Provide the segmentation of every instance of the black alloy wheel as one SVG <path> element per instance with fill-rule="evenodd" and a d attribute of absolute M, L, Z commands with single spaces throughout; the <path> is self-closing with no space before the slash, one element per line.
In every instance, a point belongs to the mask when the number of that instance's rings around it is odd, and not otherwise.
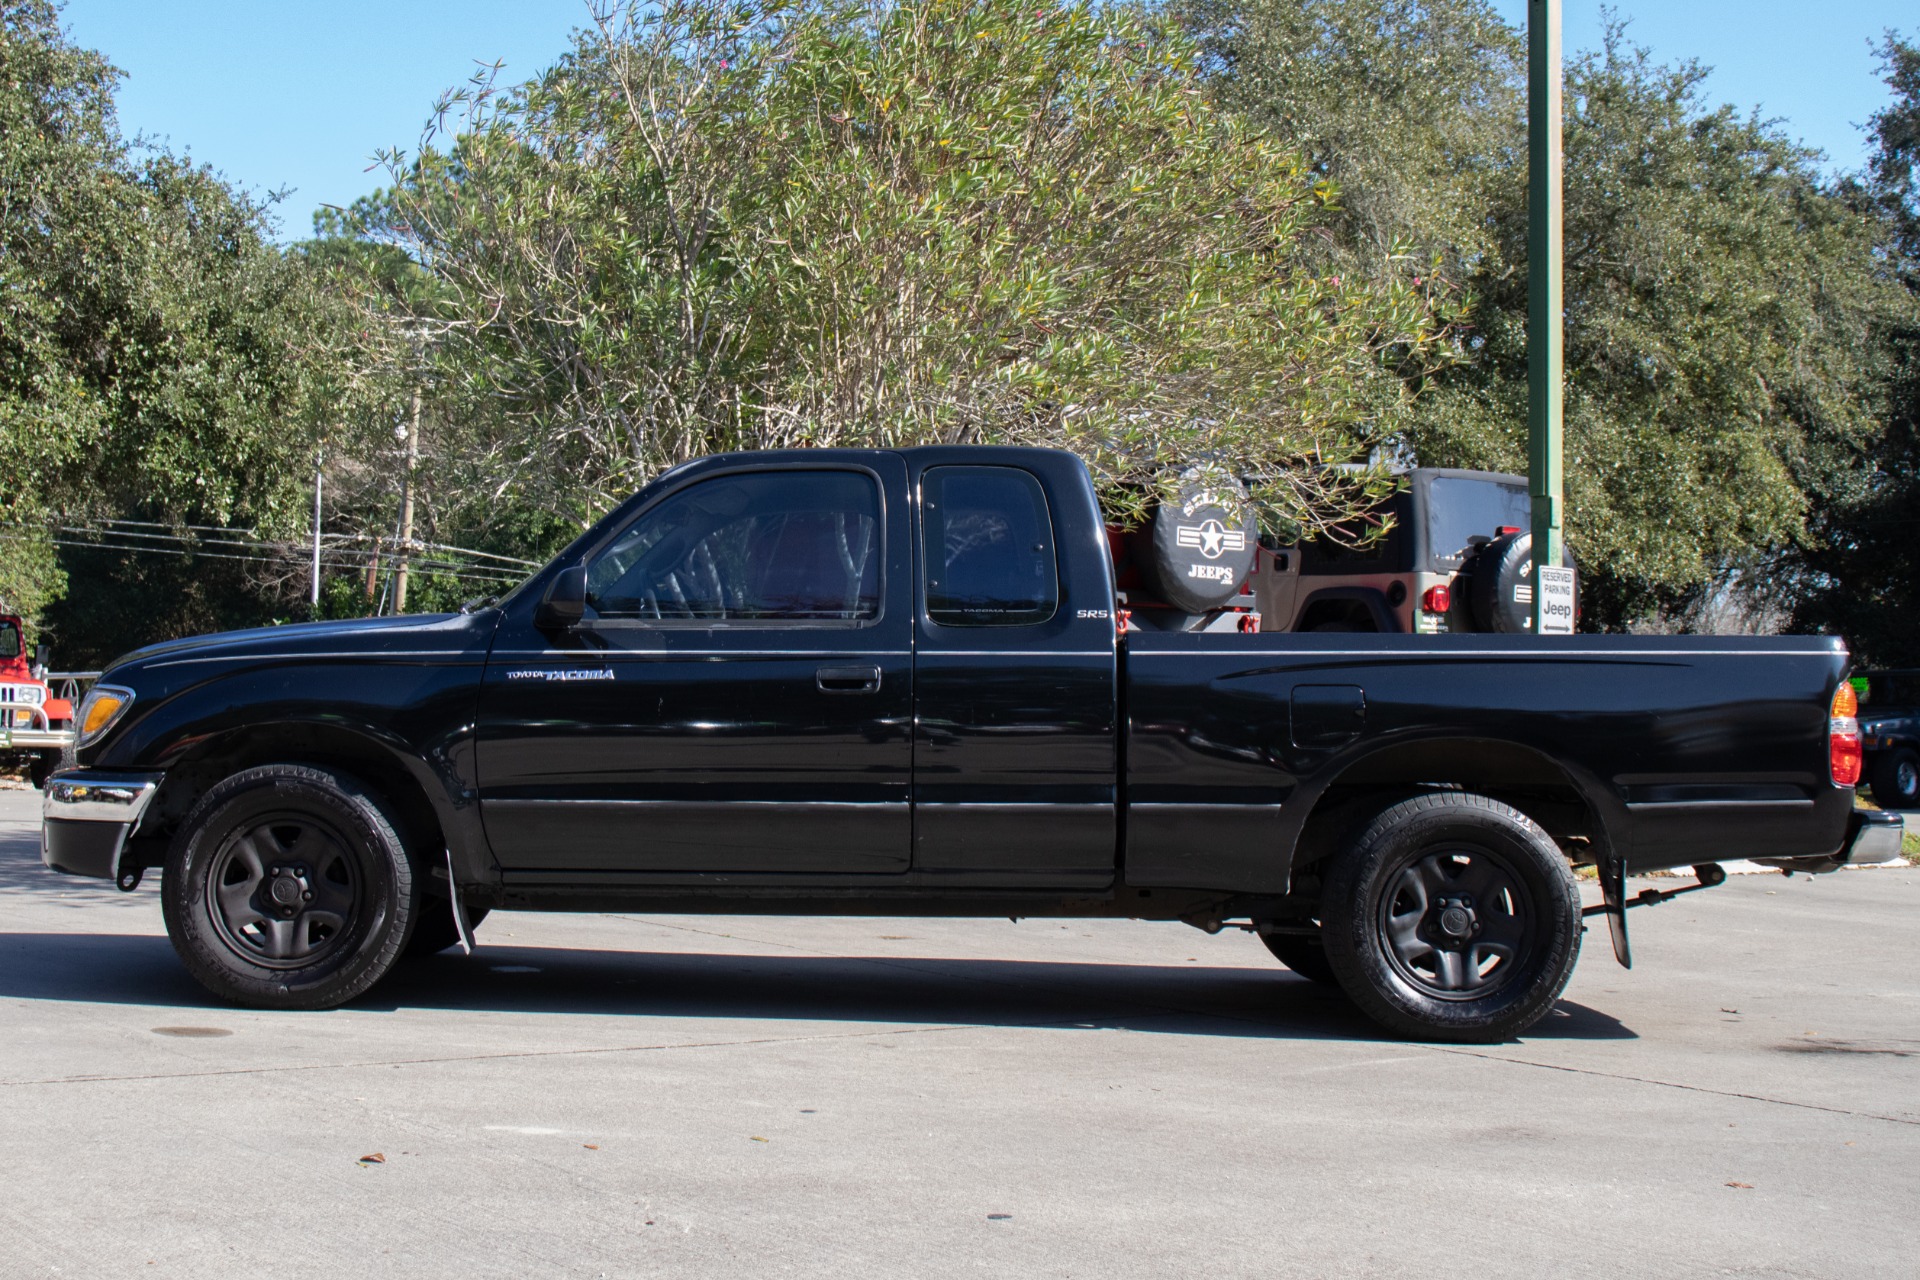
<path fill-rule="evenodd" d="M 1545 1016 L 1571 976 L 1582 936 L 1579 893 L 1570 866 L 1550 837 L 1525 815 L 1488 797 L 1445 791 L 1404 800 L 1380 812 L 1331 863 L 1322 900 L 1323 935 L 1330 965 L 1342 986 L 1363 1010 L 1393 1031 L 1414 1038 L 1483 1043 L 1509 1039 Z"/>
<path fill-rule="evenodd" d="M 1880 754 L 1873 764 L 1870 785 L 1874 802 L 1884 809 L 1910 809 L 1920 807 L 1920 757 L 1911 748 L 1901 747 Z"/>
<path fill-rule="evenodd" d="M 296 1009 L 333 1007 L 365 991 L 391 968 L 418 913 L 418 883 L 397 825 L 374 794 L 343 774 L 311 766 L 275 764 L 242 771 L 214 786 L 199 800 L 177 834 L 164 867 L 162 898 L 169 936 L 186 967 L 203 985 L 220 997 L 254 1007 Z"/>
<path fill-rule="evenodd" d="M 1497 852 L 1479 845 L 1461 843 L 1430 852 L 1418 851 L 1402 860 L 1379 904 L 1379 928 L 1388 943 L 1385 954 L 1400 976 L 1424 994 L 1443 1000 L 1473 999 L 1496 992 L 1523 971 L 1535 941 L 1528 898 L 1516 875 Z"/>

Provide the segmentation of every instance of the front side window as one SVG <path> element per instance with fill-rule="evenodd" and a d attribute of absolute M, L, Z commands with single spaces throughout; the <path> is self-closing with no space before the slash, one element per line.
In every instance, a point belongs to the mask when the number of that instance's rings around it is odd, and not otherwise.
<path fill-rule="evenodd" d="M 943 466 L 927 470 L 922 485 L 928 619 L 941 625 L 974 627 L 1027 625 L 1049 621 L 1058 608 L 1058 579 L 1051 524 L 1045 496 L 1033 475 L 1010 467 Z"/>
<path fill-rule="evenodd" d="M 13 659 L 21 656 L 21 636 L 18 627 L 12 621 L 0 621 L 0 659 Z"/>
<path fill-rule="evenodd" d="M 764 472 L 716 477 L 682 490 L 647 511 L 588 567 L 587 604 L 598 616 L 670 622 L 859 624 L 879 617 L 880 501 L 873 478 L 854 471 L 813 470 Z"/>

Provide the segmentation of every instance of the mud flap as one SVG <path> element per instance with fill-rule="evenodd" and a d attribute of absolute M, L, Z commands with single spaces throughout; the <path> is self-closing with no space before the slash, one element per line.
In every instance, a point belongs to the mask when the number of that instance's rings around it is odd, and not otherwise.
<path fill-rule="evenodd" d="M 449 848 L 445 852 L 447 868 L 448 896 L 458 939 L 464 955 L 471 956 L 475 946 L 474 938 L 464 910 L 454 873 L 453 857 Z"/>
<path fill-rule="evenodd" d="M 1624 890 L 1625 874 L 1624 859 L 1608 853 L 1601 856 L 1596 869 L 1604 900 L 1603 913 L 1606 917 L 1615 957 L 1622 967 L 1631 970 L 1632 962 L 1625 915 L 1626 905 Z"/>

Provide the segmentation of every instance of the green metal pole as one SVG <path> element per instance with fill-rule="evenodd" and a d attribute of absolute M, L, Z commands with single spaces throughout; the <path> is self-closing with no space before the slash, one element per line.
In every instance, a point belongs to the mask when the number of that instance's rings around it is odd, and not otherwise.
<path fill-rule="evenodd" d="M 1562 557 L 1563 428 L 1562 185 L 1562 83 L 1561 0 L 1528 0 L 1529 75 L 1529 455 L 1534 565 L 1559 567 Z M 1548 632 L 1541 613 L 1546 598 L 1535 577 L 1535 635 Z"/>

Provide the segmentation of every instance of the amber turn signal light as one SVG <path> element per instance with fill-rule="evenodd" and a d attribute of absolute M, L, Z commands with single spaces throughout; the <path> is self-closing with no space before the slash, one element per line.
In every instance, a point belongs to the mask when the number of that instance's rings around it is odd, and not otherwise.
<path fill-rule="evenodd" d="M 95 686 L 88 694 L 81 708 L 79 740 L 82 745 L 94 739 L 114 722 L 134 696 L 130 690 L 107 686 Z"/>
<path fill-rule="evenodd" d="M 1856 787 L 1862 774 L 1863 756 L 1862 736 L 1857 718 L 1858 697 L 1851 683 L 1843 681 L 1836 690 L 1830 708 L 1829 737 L 1830 777 L 1835 786 Z"/>

